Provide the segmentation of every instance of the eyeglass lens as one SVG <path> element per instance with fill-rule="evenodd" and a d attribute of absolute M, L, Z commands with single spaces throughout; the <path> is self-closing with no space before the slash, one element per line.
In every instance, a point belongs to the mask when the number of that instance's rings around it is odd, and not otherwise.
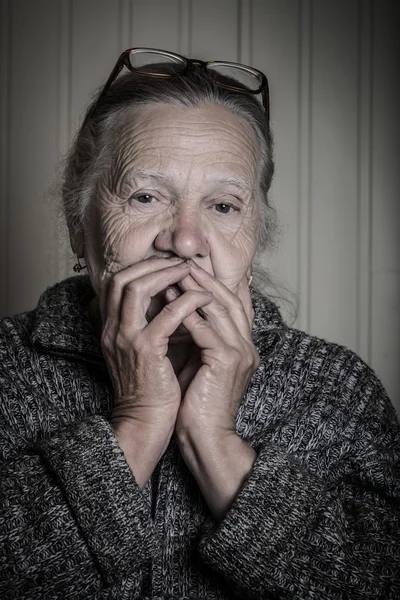
<path fill-rule="evenodd" d="M 134 69 L 142 72 L 157 73 L 163 73 L 163 67 L 165 67 L 165 73 L 170 74 L 176 74 L 184 70 L 186 66 L 186 61 L 176 56 L 172 56 L 165 54 L 154 52 L 139 52 L 131 51 L 129 55 L 130 64 Z"/>
<path fill-rule="evenodd" d="M 154 51 L 138 51 L 132 50 L 129 55 L 130 64 L 136 70 L 149 73 L 163 73 L 171 75 L 178 74 L 187 66 L 186 60 L 178 56 L 161 53 Z M 207 67 L 209 73 L 215 80 L 218 83 L 231 85 L 240 89 L 255 91 L 259 89 L 262 83 L 261 78 L 255 73 L 244 67 L 225 64 L 221 62 L 209 63 Z"/>

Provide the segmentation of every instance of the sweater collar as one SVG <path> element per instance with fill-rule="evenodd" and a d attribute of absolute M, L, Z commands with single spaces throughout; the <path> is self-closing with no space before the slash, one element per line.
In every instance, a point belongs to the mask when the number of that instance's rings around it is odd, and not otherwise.
<path fill-rule="evenodd" d="M 89 277 L 85 275 L 72 277 L 61 282 L 48 289 L 42 294 L 35 312 L 35 320 L 32 335 L 32 340 L 35 345 L 58 354 L 67 355 L 94 361 L 103 360 L 101 348 L 99 341 L 88 317 L 88 304 L 94 295 L 94 291 L 90 283 Z"/>
<path fill-rule="evenodd" d="M 98 337 L 88 318 L 88 305 L 94 294 L 89 277 L 80 275 L 65 280 L 46 290 L 42 295 L 34 312 L 35 317 L 32 335 L 32 340 L 35 345 L 58 354 L 66 355 L 94 362 L 103 361 L 102 351 Z M 285 326 L 280 313 L 276 305 L 256 290 L 251 289 L 254 312 L 253 333 L 254 342 L 259 350 L 269 348 L 282 337 Z"/>

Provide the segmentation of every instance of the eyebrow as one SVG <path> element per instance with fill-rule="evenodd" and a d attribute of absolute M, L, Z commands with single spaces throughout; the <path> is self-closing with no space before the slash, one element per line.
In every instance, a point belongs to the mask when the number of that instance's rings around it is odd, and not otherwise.
<path fill-rule="evenodd" d="M 171 179 L 163 173 L 157 171 L 140 168 L 132 168 L 128 173 L 130 177 L 136 177 L 144 179 L 151 179 L 165 183 L 171 183 Z M 225 177 L 217 179 L 215 183 L 219 186 L 229 185 L 243 190 L 253 192 L 254 186 L 246 177 L 231 176 L 233 177 Z"/>
<path fill-rule="evenodd" d="M 165 181 L 163 182 L 170 181 L 168 177 L 162 173 L 155 171 L 146 169 L 138 168 L 132 168 L 126 173 L 131 177 L 136 177 L 144 179 L 154 179 L 160 181 Z"/>
<path fill-rule="evenodd" d="M 219 185 L 229 185 L 245 190 L 252 192 L 255 186 L 247 179 L 243 177 L 227 177 L 216 180 Z"/>

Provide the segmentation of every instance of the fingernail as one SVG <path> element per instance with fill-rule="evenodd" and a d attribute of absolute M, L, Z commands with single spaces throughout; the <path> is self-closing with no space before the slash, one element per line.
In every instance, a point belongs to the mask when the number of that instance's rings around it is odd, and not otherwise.
<path fill-rule="evenodd" d="M 173 287 L 168 287 L 166 291 L 167 296 L 168 296 L 171 298 L 176 298 L 180 295 L 179 290 Z"/>
<path fill-rule="evenodd" d="M 187 263 L 194 268 L 199 268 L 199 266 L 195 261 L 191 259 L 187 259 Z"/>

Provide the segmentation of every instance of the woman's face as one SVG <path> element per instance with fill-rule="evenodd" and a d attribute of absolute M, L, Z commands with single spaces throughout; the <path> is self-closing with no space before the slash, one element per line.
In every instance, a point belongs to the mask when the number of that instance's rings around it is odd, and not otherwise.
<path fill-rule="evenodd" d="M 101 281 L 124 268 L 154 256 L 164 257 L 176 255 L 183 258 L 191 258 L 234 292 L 248 275 L 256 247 L 259 215 L 259 203 L 256 143 L 250 126 L 224 108 L 212 104 L 196 108 L 174 107 L 163 103 L 142 108 L 126 115 L 123 123 L 115 126 L 113 134 L 117 145 L 113 152 L 110 168 L 105 170 L 99 181 L 91 202 L 83 242 L 84 254 L 94 289 L 98 292 Z"/>

